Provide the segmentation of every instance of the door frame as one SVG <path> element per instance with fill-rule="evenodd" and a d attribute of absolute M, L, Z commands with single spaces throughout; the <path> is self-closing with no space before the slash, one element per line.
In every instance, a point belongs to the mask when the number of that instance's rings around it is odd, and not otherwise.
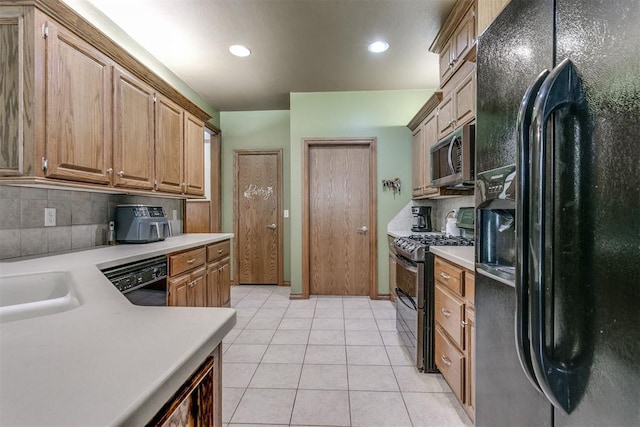
<path fill-rule="evenodd" d="M 233 204 L 234 244 L 233 271 L 235 284 L 240 286 L 239 279 L 239 239 L 238 192 L 238 172 L 239 174 L 238 161 L 240 155 L 277 155 L 277 184 L 279 191 L 277 199 L 276 229 L 277 231 L 277 252 L 278 256 L 277 269 L 277 286 L 284 286 L 284 272 L 283 229 L 284 225 L 283 216 L 283 188 L 282 184 L 283 178 L 283 149 L 266 149 L 262 150 L 246 149 L 234 149 L 233 192 Z"/>
<path fill-rule="evenodd" d="M 369 273 L 370 281 L 369 298 L 378 300 L 377 281 L 377 189 L 376 185 L 377 175 L 377 166 L 376 151 L 377 137 L 363 137 L 361 138 L 303 138 L 302 162 L 303 170 L 302 197 L 303 201 L 302 224 L 302 299 L 308 299 L 310 295 L 310 224 L 309 217 L 310 213 L 309 152 L 312 147 L 323 146 L 364 146 L 368 148 L 369 154 L 369 221 L 367 225 L 370 235 L 369 251 L 371 260 Z"/>

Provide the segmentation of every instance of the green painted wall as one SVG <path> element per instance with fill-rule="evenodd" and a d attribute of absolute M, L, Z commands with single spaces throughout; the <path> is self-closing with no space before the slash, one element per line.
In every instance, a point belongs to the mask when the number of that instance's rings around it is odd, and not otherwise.
<path fill-rule="evenodd" d="M 404 90 L 400 91 L 292 93 L 290 99 L 291 123 L 290 127 L 291 191 L 291 241 L 290 246 L 291 262 L 291 294 L 301 293 L 302 285 L 302 241 L 300 232 L 302 225 L 302 178 L 301 155 L 302 139 L 306 137 L 377 137 L 377 155 L 378 217 L 377 221 L 378 259 L 378 293 L 388 294 L 388 251 L 386 233 L 386 225 L 411 198 L 411 134 L 406 125 L 432 94 L 434 90 Z M 403 185 L 402 194 L 394 196 L 392 192 L 382 190 L 381 180 L 399 177 Z"/>
<path fill-rule="evenodd" d="M 226 112 L 220 112 L 220 125 L 222 133 L 222 172 L 222 226 L 224 232 L 233 232 L 233 181 L 234 149 L 283 149 L 283 209 L 290 209 L 290 162 L 289 158 L 290 134 L 290 116 L 289 111 L 276 110 L 278 111 Z M 289 219 L 284 219 L 284 281 L 290 280 L 290 226 Z"/>

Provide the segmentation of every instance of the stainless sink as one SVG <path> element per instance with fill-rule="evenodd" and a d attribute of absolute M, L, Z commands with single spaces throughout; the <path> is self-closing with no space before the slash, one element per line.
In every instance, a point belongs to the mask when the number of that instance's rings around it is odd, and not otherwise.
<path fill-rule="evenodd" d="M 0 323 L 3 323 L 48 315 L 63 312 L 78 307 L 80 303 L 71 284 L 71 278 L 69 272 L 45 272 L 39 273 L 0 277 Z"/>

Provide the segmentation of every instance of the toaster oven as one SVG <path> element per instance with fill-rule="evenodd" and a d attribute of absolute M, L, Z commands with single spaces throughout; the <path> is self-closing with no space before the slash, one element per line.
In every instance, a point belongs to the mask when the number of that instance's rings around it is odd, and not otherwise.
<path fill-rule="evenodd" d="M 474 186 L 474 165 L 475 125 L 464 125 L 446 137 L 442 139 L 430 149 L 431 161 L 431 187 L 442 187 L 465 188 Z"/>

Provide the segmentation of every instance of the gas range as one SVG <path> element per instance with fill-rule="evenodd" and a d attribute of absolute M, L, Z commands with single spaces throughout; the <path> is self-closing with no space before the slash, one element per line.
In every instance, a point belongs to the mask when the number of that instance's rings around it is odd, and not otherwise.
<path fill-rule="evenodd" d="M 474 240 L 468 238 L 449 236 L 434 234 L 427 234 L 425 235 L 411 235 L 407 237 L 399 237 L 394 240 L 394 247 L 397 253 L 415 262 L 424 262 L 430 246 L 474 246 Z"/>

